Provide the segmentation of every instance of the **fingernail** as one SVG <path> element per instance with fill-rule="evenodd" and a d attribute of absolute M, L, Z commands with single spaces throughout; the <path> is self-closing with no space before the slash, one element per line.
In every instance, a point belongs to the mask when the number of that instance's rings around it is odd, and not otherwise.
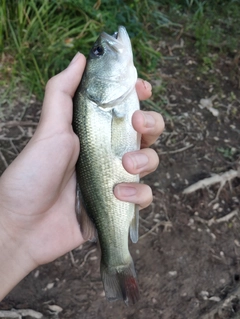
<path fill-rule="evenodd" d="M 152 85 L 147 81 L 143 80 L 143 84 L 146 90 L 152 91 Z"/>
<path fill-rule="evenodd" d="M 136 195 L 137 191 L 136 192 L 136 188 L 128 186 L 117 185 L 116 188 L 117 186 L 117 192 L 119 197 L 130 197 Z"/>
<path fill-rule="evenodd" d="M 145 113 L 144 115 L 145 119 L 145 127 L 150 128 L 155 126 L 155 120 L 153 116 L 149 114 Z"/>
<path fill-rule="evenodd" d="M 131 158 L 132 162 L 134 168 L 137 169 L 144 167 L 148 163 L 148 159 L 147 155 L 140 153 L 132 153 L 127 155 Z"/>
<path fill-rule="evenodd" d="M 73 64 L 78 58 L 80 54 L 78 51 L 72 60 L 69 65 Z"/>

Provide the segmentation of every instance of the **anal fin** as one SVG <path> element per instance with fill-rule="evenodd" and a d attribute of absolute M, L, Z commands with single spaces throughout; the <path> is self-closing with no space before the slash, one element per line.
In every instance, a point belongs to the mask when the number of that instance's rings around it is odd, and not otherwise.
<path fill-rule="evenodd" d="M 130 225 L 130 237 L 133 243 L 137 243 L 139 236 L 138 232 L 139 226 L 139 205 L 135 205 L 135 212 L 134 216 Z"/>

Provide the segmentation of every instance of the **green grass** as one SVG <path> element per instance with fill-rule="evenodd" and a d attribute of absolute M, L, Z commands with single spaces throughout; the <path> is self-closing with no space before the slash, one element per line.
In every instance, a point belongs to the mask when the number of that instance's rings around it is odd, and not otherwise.
<path fill-rule="evenodd" d="M 233 53 L 240 48 L 240 44 L 239 40 L 240 34 L 239 22 L 240 10 L 240 0 L 210 0 L 206 1 L 200 0 L 182 0 L 178 1 L 174 0 L 164 1 L 166 10 L 173 20 L 175 19 L 184 26 L 184 32 L 195 38 L 195 48 L 200 57 L 206 57 L 211 50 L 216 49 L 221 53 L 231 52 Z"/>
<path fill-rule="evenodd" d="M 111 33 L 117 30 L 118 25 L 125 25 L 132 40 L 135 62 L 140 76 L 148 78 L 155 75 L 161 55 L 155 49 L 161 37 L 161 30 L 166 30 L 170 26 L 179 33 L 182 28 L 184 34 L 193 38 L 194 50 L 198 55 L 204 70 L 213 68 L 217 59 L 216 53 L 225 54 L 230 52 L 233 57 L 240 48 L 240 31 L 239 27 L 240 5 L 240 0 L 210 0 L 206 1 L 194 0 L 101 0 L 20 0 L 16 1 L 0 0 L 0 49 L 2 53 L 0 57 L 0 87 L 6 87 L 5 94 L 15 85 L 24 85 L 29 92 L 34 92 L 38 98 L 42 98 L 45 84 L 49 78 L 64 69 L 78 50 L 86 56 L 101 30 Z"/>
<path fill-rule="evenodd" d="M 34 92 L 38 97 L 42 98 L 45 84 L 49 78 L 65 68 L 78 50 L 86 56 L 101 30 L 111 33 L 117 30 L 118 25 L 126 26 L 132 41 L 136 64 L 140 74 L 145 76 L 155 68 L 160 57 L 159 53 L 155 52 L 152 45 L 155 39 L 148 31 L 146 25 L 154 18 L 157 27 L 169 22 L 164 15 L 156 11 L 157 3 L 153 1 L 124 1 L 60 0 L 20 0 L 11 2 L 7 0 L 2 0 L 0 7 L 0 48 L 4 54 L 12 62 L 4 64 L 2 71 L 4 75 L 0 79 L 2 86 L 6 78 L 19 77 L 21 81 L 29 90 Z"/>

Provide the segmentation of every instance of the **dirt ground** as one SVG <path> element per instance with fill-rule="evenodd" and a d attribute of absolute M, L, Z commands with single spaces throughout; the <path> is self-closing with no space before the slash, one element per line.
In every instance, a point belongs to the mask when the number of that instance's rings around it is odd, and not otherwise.
<path fill-rule="evenodd" d="M 151 206 L 141 212 L 140 225 L 140 238 L 137 244 L 129 244 L 139 280 L 141 299 L 136 305 L 127 307 L 121 302 L 109 303 L 105 300 L 99 270 L 99 256 L 94 243 L 87 243 L 61 258 L 30 273 L 0 304 L 0 309 L 4 310 L 29 308 L 41 312 L 45 318 L 117 319 L 211 319 L 240 318 L 240 221 L 239 217 L 240 183 L 240 174 L 236 175 L 240 167 L 240 97 L 239 86 L 240 80 L 239 61 L 232 55 L 224 55 L 214 52 L 219 58 L 215 69 L 201 66 L 193 49 L 194 41 L 186 38 L 178 39 L 166 36 L 158 45 L 165 58 L 159 63 L 159 71 L 163 82 L 152 80 L 154 88 L 153 105 L 161 105 L 167 128 L 160 138 L 153 146 L 160 156 L 160 164 L 156 172 L 143 180 L 153 188 L 154 200 Z M 40 113 L 41 104 L 32 99 L 26 108 L 25 102 L 17 100 L 9 106 L 7 102 L 0 107 L 5 119 L 0 124 L 0 174 L 6 168 L 27 142 L 34 132 Z M 183 194 L 184 189 L 201 180 L 223 174 L 230 171 L 229 181 L 206 186 L 187 194 Z M 145 103 L 144 108 L 150 107 Z M 50 307 L 55 305 L 62 308 Z"/>

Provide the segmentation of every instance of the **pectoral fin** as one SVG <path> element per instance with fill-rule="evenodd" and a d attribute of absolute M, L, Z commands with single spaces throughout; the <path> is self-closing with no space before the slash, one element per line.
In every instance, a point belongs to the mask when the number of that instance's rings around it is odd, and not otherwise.
<path fill-rule="evenodd" d="M 115 117 L 116 118 L 119 120 L 119 119 L 123 120 L 126 115 L 126 114 L 125 110 L 120 109 L 122 108 L 118 109 L 117 107 L 114 107 L 113 110 L 113 114 Z"/>
<path fill-rule="evenodd" d="M 75 207 L 77 219 L 79 223 L 81 232 L 84 239 L 84 240 L 95 241 L 97 240 L 97 232 L 95 227 L 93 223 L 89 217 L 84 206 L 80 188 L 78 183 L 77 182 L 76 193 L 76 202 Z"/>
<path fill-rule="evenodd" d="M 135 205 L 135 212 L 134 216 L 130 225 L 130 237 L 133 243 L 137 243 L 138 239 L 139 235 L 138 237 L 139 220 L 139 205 Z"/>

